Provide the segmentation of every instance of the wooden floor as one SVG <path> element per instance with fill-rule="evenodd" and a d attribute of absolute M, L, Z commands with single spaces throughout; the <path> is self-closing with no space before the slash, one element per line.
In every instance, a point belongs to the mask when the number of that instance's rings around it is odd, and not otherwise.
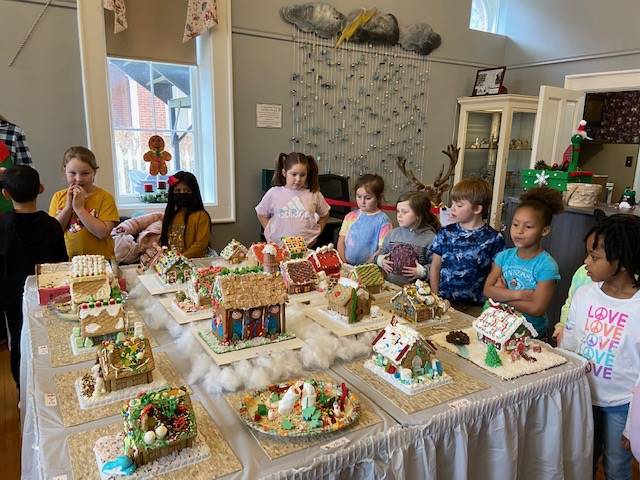
<path fill-rule="evenodd" d="M 10 358 L 6 343 L 0 346 L 0 459 L 0 463 L 2 470 L 2 478 L 15 479 L 20 478 L 20 456 L 21 446 L 20 417 L 18 407 L 18 399 L 16 387 L 11 374 L 10 365 Z"/>

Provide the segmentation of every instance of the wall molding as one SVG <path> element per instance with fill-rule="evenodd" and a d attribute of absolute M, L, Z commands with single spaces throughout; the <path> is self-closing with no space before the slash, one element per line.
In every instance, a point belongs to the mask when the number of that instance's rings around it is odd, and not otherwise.
<path fill-rule="evenodd" d="M 231 33 L 247 36 L 289 42 L 294 42 L 294 37 L 293 35 L 262 31 L 258 30 L 238 27 L 234 27 Z M 489 64 L 445 57 L 440 57 L 435 55 L 431 55 L 427 58 L 433 63 L 447 64 L 461 66 L 476 68 L 491 68 L 499 65 Z"/>
<path fill-rule="evenodd" d="M 598 53 L 594 54 L 582 55 L 563 57 L 519 64 L 507 65 L 508 70 L 515 70 L 540 66 L 574 62 L 601 59 L 615 57 L 620 57 L 640 54 L 640 49 L 630 49 L 624 50 Z"/>
<path fill-rule="evenodd" d="M 76 10 L 77 8 L 77 4 L 76 0 L 55 0 L 51 2 L 50 7 L 55 7 L 67 9 L 71 9 Z M 15 3 L 30 4 L 41 5 L 45 5 L 47 2 L 44 0 L 7 0 Z"/>

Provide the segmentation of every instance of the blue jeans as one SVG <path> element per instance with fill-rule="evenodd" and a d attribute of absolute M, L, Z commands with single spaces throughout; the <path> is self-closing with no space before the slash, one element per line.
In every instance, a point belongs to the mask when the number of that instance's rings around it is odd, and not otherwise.
<path fill-rule="evenodd" d="M 629 404 L 612 407 L 604 407 L 592 406 L 594 425 L 594 441 L 593 466 L 594 478 L 598 460 L 602 456 L 606 480 L 632 480 L 632 453 L 621 446 L 621 440 L 628 414 Z"/>

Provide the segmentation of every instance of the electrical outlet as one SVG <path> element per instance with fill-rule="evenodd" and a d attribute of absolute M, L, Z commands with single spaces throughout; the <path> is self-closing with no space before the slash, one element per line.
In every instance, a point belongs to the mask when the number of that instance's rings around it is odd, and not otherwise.
<path fill-rule="evenodd" d="M 625 166 L 628 167 L 632 167 L 633 163 L 633 157 L 631 156 L 626 156 Z"/>

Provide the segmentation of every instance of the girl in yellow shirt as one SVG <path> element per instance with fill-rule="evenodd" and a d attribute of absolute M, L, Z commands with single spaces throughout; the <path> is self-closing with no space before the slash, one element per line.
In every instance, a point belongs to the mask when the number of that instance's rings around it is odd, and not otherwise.
<path fill-rule="evenodd" d="M 180 171 L 169 177 L 168 181 L 169 185 L 168 200 L 165 211 L 160 239 L 160 244 L 175 250 L 188 258 L 193 258 L 206 256 L 209 242 L 211 221 L 209 216 L 204 207 L 196 177 L 190 172 Z"/>
<path fill-rule="evenodd" d="M 68 148 L 63 157 L 63 168 L 68 187 L 55 193 L 50 203 L 49 214 L 57 219 L 63 228 L 68 256 L 92 254 L 103 255 L 108 259 L 114 257 L 114 243 L 110 233 L 119 220 L 119 216 L 114 199 L 108 192 L 94 185 L 95 174 L 98 168 L 94 153 L 81 145 Z"/>

